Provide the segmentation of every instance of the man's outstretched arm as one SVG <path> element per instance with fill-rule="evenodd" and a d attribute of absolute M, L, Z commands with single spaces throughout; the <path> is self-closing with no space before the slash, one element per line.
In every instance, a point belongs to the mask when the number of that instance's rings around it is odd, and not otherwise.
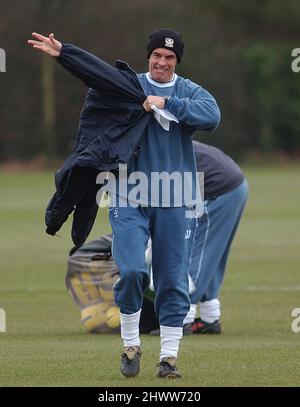
<path fill-rule="evenodd" d="M 105 91 L 109 96 L 112 91 L 121 97 L 130 98 L 142 104 L 146 97 L 141 90 L 135 88 L 118 70 L 99 58 L 92 54 L 71 44 L 61 43 L 54 38 L 54 34 L 50 34 L 49 38 L 35 32 L 31 34 L 36 40 L 28 40 L 28 44 L 41 51 L 51 56 L 56 58 L 59 63 L 67 70 L 75 76 L 80 79 L 89 87 L 104 94 Z"/>

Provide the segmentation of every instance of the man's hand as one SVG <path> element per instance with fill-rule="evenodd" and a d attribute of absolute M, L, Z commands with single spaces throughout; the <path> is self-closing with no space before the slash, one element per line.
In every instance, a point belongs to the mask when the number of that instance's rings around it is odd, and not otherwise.
<path fill-rule="evenodd" d="M 151 107 L 153 105 L 159 108 L 162 108 L 162 110 L 165 106 L 165 98 L 157 96 L 149 95 L 143 104 L 144 109 L 149 112 L 152 110 Z"/>
<path fill-rule="evenodd" d="M 41 51 L 54 57 L 59 57 L 62 46 L 61 42 L 57 41 L 54 37 L 54 34 L 49 34 L 49 38 L 37 33 L 33 32 L 32 35 L 36 40 L 28 40 L 27 42 L 35 48 Z"/>

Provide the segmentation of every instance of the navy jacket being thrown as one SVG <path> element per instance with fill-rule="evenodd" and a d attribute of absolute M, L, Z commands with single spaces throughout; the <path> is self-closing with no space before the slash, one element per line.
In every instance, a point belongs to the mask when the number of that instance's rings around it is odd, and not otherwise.
<path fill-rule="evenodd" d="M 81 80 L 90 88 L 80 115 L 80 120 L 76 143 L 76 151 L 70 155 L 55 175 L 56 192 L 49 203 L 46 210 L 45 219 L 47 227 L 46 232 L 53 235 L 59 230 L 68 217 L 70 213 L 74 211 L 72 230 L 72 240 L 76 246 L 82 245 L 86 239 L 94 223 L 98 208 L 96 201 L 96 192 L 101 187 L 96 185 L 96 174 L 102 170 L 113 170 L 118 168 L 119 163 L 127 163 L 132 156 L 137 153 L 140 139 L 144 132 L 152 115 L 145 111 L 142 105 L 146 97 L 134 71 L 125 62 L 116 61 L 115 68 L 95 56 L 71 44 L 63 44 L 60 55 L 56 60 L 66 69 Z"/>

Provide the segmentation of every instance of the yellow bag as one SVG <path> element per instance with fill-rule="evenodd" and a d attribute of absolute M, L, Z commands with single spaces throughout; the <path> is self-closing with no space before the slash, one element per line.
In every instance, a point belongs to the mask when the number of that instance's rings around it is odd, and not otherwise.
<path fill-rule="evenodd" d="M 75 251 L 73 250 L 68 260 L 68 268 L 65 281 L 68 290 L 74 302 L 79 308 L 81 312 L 81 321 L 88 332 L 95 333 L 114 333 L 120 331 L 120 317 L 119 310 L 114 301 L 113 286 L 119 277 L 119 272 L 117 267 L 113 260 L 111 251 L 112 235 L 105 235 L 100 238 L 84 245 Z"/>

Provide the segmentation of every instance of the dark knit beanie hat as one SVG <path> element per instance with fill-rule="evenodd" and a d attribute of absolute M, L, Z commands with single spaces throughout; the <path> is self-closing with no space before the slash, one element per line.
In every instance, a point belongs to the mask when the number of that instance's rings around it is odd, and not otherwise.
<path fill-rule="evenodd" d="M 181 37 L 180 33 L 173 30 L 167 29 L 160 29 L 150 34 L 148 43 L 147 48 L 147 56 L 148 60 L 153 51 L 158 48 L 164 48 L 168 49 L 172 51 L 176 54 L 178 64 L 180 63 L 183 55 L 184 44 Z"/>

